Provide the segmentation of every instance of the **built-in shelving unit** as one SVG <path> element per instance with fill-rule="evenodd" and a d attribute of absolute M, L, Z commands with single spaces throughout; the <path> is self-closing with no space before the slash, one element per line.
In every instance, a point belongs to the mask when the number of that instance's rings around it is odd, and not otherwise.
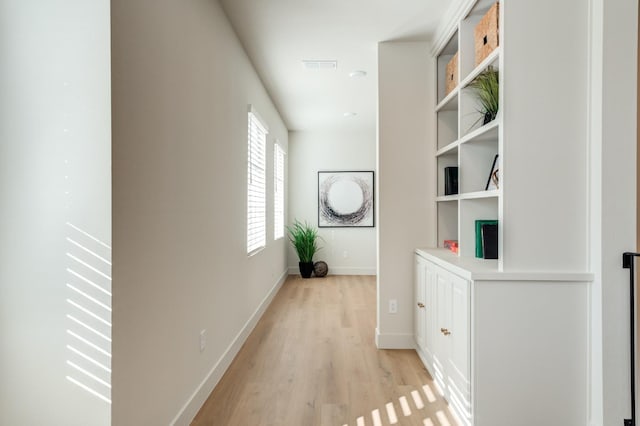
<path fill-rule="evenodd" d="M 503 0 L 492 10 L 495 0 L 463 0 L 436 38 L 432 54 L 437 65 L 432 79 L 437 97 L 433 104 L 436 127 L 432 136 L 435 194 L 430 200 L 437 209 L 436 223 L 424 221 L 426 228 L 437 233 L 437 247 L 419 248 L 415 253 L 414 347 L 462 425 L 471 426 L 562 424 L 586 424 L 592 409 L 583 395 L 594 393 L 587 373 L 593 347 L 587 325 L 592 321 L 588 298 L 594 287 L 586 250 L 589 246 L 587 201 L 590 197 L 586 187 L 589 149 L 584 143 L 587 99 L 582 89 L 588 79 L 584 67 L 587 43 L 576 35 L 570 45 L 583 49 L 577 55 L 549 54 L 549 45 L 569 34 L 582 34 L 586 20 L 567 21 L 562 14 L 548 15 L 555 3 Z M 499 110 L 495 119 L 484 125 L 471 82 L 490 66 L 499 72 Z M 498 259 L 476 258 L 476 224 L 478 220 L 498 220 Z M 497 25 L 498 46 L 476 63 L 474 29 L 486 14 L 489 18 L 481 24 L 479 49 L 495 46 Z M 457 194 L 445 195 L 456 185 L 445 185 L 445 168 L 458 167 Z M 497 187 L 487 185 L 495 157 L 500 176 Z M 554 101 L 549 93 L 573 93 L 568 102 Z M 556 79 L 557 68 L 576 78 Z M 575 0 L 571 7 L 585 12 L 589 8 Z M 532 31 L 541 21 L 547 24 L 543 32 Z M 531 395 L 543 395 L 531 408 Z M 523 361 L 536 367 L 522 369 Z"/>
<path fill-rule="evenodd" d="M 437 128 L 437 146 L 435 155 L 437 167 L 437 209 L 438 247 L 444 247 L 444 240 L 459 240 L 459 256 L 475 257 L 475 220 L 497 220 L 501 223 L 502 188 L 486 190 L 494 159 L 498 155 L 498 169 L 501 165 L 502 153 L 502 93 L 500 97 L 500 111 L 493 121 L 483 124 L 483 117 L 478 111 L 477 98 L 469 84 L 481 73 L 489 67 L 498 70 L 501 83 L 503 63 L 501 46 L 494 50 L 476 66 L 474 38 L 474 28 L 496 0 L 479 0 L 465 18 L 461 19 L 448 41 L 436 55 L 437 71 L 437 104 L 435 108 Z M 458 166 L 458 195 L 445 195 L 445 167 Z M 454 89 L 446 94 L 447 65 L 457 52 L 458 81 Z M 502 230 L 499 224 L 499 252 L 501 257 L 502 247 L 501 240 Z M 503 267 L 500 259 L 494 263 L 499 270 Z"/>

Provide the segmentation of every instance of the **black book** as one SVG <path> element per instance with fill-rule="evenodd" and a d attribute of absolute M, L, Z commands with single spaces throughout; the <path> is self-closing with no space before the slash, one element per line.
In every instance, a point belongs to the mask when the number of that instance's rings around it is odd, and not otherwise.
<path fill-rule="evenodd" d="M 482 227 L 482 239 L 483 253 L 484 259 L 498 259 L 498 224 L 483 224 Z"/>
<path fill-rule="evenodd" d="M 444 178 L 445 183 L 444 192 L 445 195 L 451 195 L 458 194 L 458 167 L 452 167 L 444 167 Z"/>

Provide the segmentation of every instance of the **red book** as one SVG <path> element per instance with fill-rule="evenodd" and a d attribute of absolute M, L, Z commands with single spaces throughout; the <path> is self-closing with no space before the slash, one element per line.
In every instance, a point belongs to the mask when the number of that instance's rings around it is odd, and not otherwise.
<path fill-rule="evenodd" d="M 444 240 L 444 247 L 450 250 L 455 253 L 458 253 L 458 241 L 456 240 Z"/>

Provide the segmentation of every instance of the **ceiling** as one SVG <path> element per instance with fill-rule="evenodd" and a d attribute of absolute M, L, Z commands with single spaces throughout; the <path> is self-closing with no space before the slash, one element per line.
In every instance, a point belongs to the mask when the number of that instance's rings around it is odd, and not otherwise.
<path fill-rule="evenodd" d="M 451 0 L 219 0 L 263 82 L 290 131 L 304 131 L 340 130 L 348 128 L 375 128 L 377 97 L 377 44 L 382 41 L 400 40 L 405 41 L 429 40 Z M 308 70 L 304 67 L 303 60 L 326 60 L 337 61 L 337 69 Z M 363 77 L 349 77 L 350 72 L 363 70 L 368 74 Z M 345 113 L 357 113 L 357 115 L 345 117 Z"/>

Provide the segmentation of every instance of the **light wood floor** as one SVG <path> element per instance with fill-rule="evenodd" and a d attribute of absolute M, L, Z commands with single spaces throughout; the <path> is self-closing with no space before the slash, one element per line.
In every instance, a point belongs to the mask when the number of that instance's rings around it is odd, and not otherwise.
<path fill-rule="evenodd" d="M 376 317 L 376 291 L 375 276 L 333 276 L 303 280 L 291 275 L 287 280 L 235 359 L 194 420 L 192 425 L 249 426 L 265 425 L 290 426 L 335 426 L 388 425 L 453 426 L 457 424 L 443 399 L 437 394 L 435 385 L 413 350 L 377 350 L 374 341 Z M 409 411 L 411 415 L 404 415 L 403 406 Z M 398 421 L 390 414 L 391 407 Z"/>

